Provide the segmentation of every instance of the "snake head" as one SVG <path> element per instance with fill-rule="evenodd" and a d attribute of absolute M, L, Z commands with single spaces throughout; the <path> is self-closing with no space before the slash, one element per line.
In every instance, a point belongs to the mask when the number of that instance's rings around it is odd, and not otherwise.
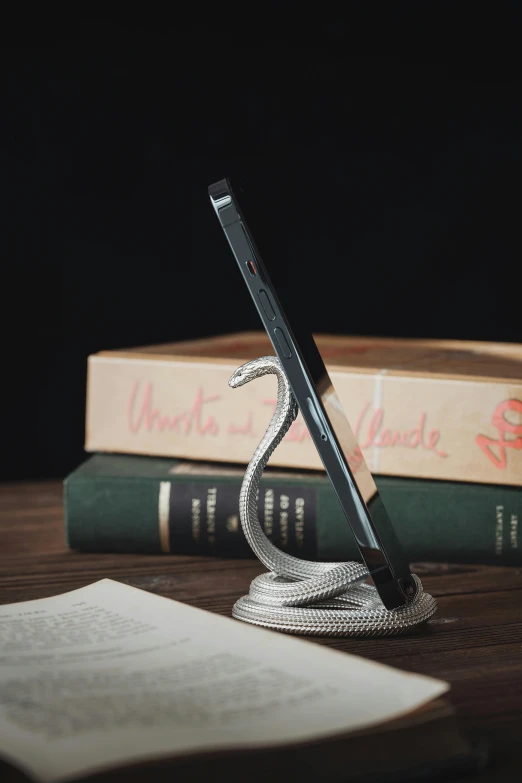
<path fill-rule="evenodd" d="M 237 368 L 229 380 L 229 387 L 234 388 L 239 387 L 254 379 L 275 371 L 280 367 L 279 361 L 276 357 L 268 356 L 252 360 Z"/>

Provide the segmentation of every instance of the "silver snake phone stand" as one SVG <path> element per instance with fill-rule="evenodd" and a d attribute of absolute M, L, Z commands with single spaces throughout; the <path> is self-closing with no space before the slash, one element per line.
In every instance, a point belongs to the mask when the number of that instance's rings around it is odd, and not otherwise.
<path fill-rule="evenodd" d="M 273 417 L 246 470 L 240 493 L 240 517 L 243 530 L 249 545 L 258 558 L 270 571 L 252 580 L 249 594 L 236 602 L 232 611 L 233 617 L 249 623 L 289 633 L 328 636 L 371 636 L 399 634 L 427 620 L 437 609 L 435 599 L 423 591 L 420 579 L 413 574 L 417 589 L 412 601 L 395 610 L 387 610 L 382 603 L 375 587 L 364 583 L 369 574 L 364 566 L 356 562 L 334 563 L 318 563 L 299 559 L 282 552 L 266 537 L 259 521 L 257 507 L 259 486 L 262 474 L 270 456 L 281 441 L 298 414 L 298 407 L 285 373 L 277 357 L 267 356 L 250 361 L 236 370 L 228 382 L 231 387 L 236 388 L 267 374 L 275 374 L 278 383 L 277 404 Z"/>

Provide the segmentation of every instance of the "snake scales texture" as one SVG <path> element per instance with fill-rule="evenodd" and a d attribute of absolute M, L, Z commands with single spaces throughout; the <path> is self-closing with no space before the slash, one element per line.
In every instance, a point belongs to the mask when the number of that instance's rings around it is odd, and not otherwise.
<path fill-rule="evenodd" d="M 386 610 L 374 586 L 365 583 L 369 573 L 364 566 L 357 562 L 334 563 L 321 563 L 302 560 L 282 552 L 266 536 L 258 519 L 257 502 L 261 476 L 270 457 L 287 432 L 298 413 L 298 406 L 278 357 L 266 356 L 248 362 L 237 369 L 229 380 L 229 386 L 236 388 L 267 374 L 274 374 L 277 379 L 277 404 L 267 429 L 247 467 L 240 494 L 240 519 L 245 536 L 251 548 L 269 572 L 253 579 L 249 594 L 236 602 L 232 611 L 233 617 L 248 623 L 294 634 L 330 636 L 374 636 L 399 634 L 429 619 L 437 609 L 436 601 L 424 591 L 419 578 L 413 574 L 417 589 L 413 600 L 397 609 Z"/>

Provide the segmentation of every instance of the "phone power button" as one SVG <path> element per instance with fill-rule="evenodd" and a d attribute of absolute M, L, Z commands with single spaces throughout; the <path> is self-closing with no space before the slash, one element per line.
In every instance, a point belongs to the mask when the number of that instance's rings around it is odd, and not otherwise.
<path fill-rule="evenodd" d="M 286 359 L 291 359 L 292 354 L 285 335 L 282 329 L 277 326 L 274 330 L 274 334 L 281 350 L 282 356 Z"/>

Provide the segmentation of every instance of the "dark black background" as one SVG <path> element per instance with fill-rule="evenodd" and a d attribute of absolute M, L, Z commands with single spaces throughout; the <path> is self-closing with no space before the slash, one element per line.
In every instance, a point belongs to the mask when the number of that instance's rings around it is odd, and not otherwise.
<path fill-rule="evenodd" d="M 146 19 L 107 22 L 66 19 L 33 21 L 13 30 L 11 45 L 4 49 L 1 166 L 4 197 L 1 265 L 3 329 L 2 478 L 62 476 L 82 460 L 86 357 L 93 351 L 260 327 L 257 317 L 207 199 L 207 184 L 229 174 L 280 200 L 282 246 L 317 274 L 318 297 L 310 317 L 313 330 L 378 335 L 522 341 L 520 314 L 521 79 L 518 64 L 519 3 L 393 2 L 345 3 L 343 14 L 282 17 L 280 7 L 251 8 L 210 21 L 201 7 L 199 24 Z M 304 206 L 308 210 L 301 235 L 295 233 Z M 263 221 L 262 197 L 256 222 Z"/>

